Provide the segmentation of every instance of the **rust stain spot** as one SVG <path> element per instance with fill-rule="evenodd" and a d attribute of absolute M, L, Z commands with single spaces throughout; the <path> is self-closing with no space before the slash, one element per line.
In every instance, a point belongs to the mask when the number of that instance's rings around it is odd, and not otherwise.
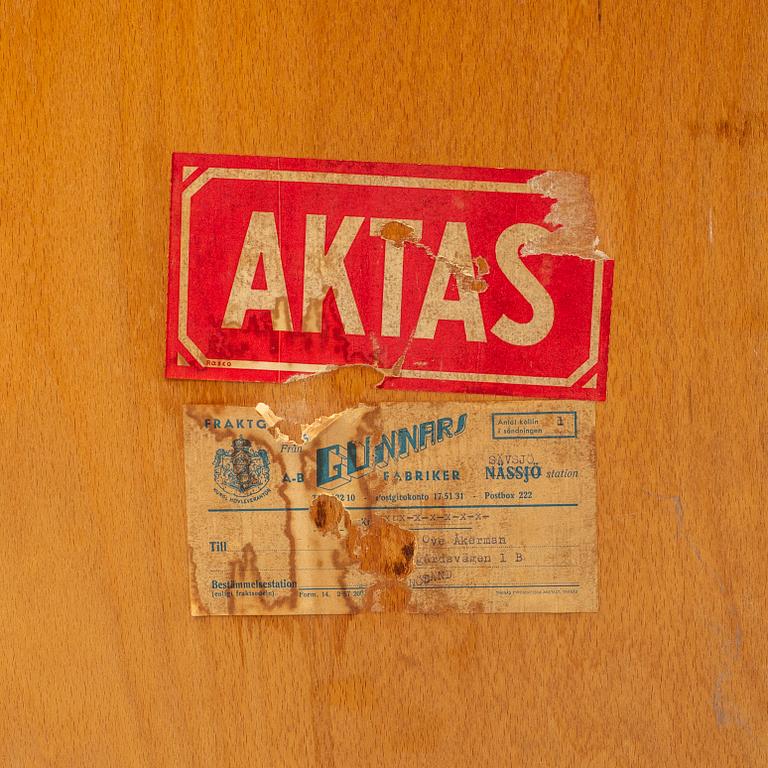
<path fill-rule="evenodd" d="M 360 535 L 360 528 L 355 526 L 350 529 L 347 539 L 347 549 L 351 556 L 358 561 L 361 569 L 365 572 L 401 579 L 413 572 L 413 558 L 415 543 L 414 533 L 386 521 L 378 516 L 374 516 L 365 534 Z"/>
<path fill-rule="evenodd" d="M 324 535 L 333 534 L 340 538 L 349 563 L 358 567 L 360 571 L 378 576 L 377 581 L 369 587 L 364 599 L 363 610 L 405 610 L 410 601 L 411 591 L 405 580 L 414 570 L 415 534 L 373 514 L 368 526 L 352 523 L 349 514 L 337 498 L 324 494 L 317 497 L 310 508 L 309 514 L 317 530 Z"/>
<path fill-rule="evenodd" d="M 464 275 L 460 277 L 463 290 L 472 291 L 477 293 L 481 293 L 488 289 L 488 283 L 482 279 L 471 279 Z"/>
<path fill-rule="evenodd" d="M 383 225 L 379 234 L 382 239 L 392 242 L 396 247 L 403 247 L 407 241 L 427 254 L 432 259 L 446 263 L 449 269 L 453 273 L 462 289 L 480 293 L 487 289 L 487 283 L 480 278 L 489 272 L 488 262 L 482 257 L 476 257 L 472 266 L 456 263 L 436 253 L 428 246 L 417 239 L 414 228 L 402 221 L 392 220 Z M 475 276 L 475 267 L 478 271 Z M 471 268 L 472 274 L 468 274 Z"/>
<path fill-rule="evenodd" d="M 388 222 L 382 226 L 380 233 L 381 238 L 392 242 L 398 247 L 403 247 L 406 242 L 414 242 L 416 241 L 414 228 L 400 221 L 393 220 Z"/>
<path fill-rule="evenodd" d="M 317 529 L 323 533 L 334 533 L 339 536 L 339 525 L 344 518 L 345 511 L 343 506 L 337 498 L 324 494 L 317 497 L 312 503 L 310 510 L 310 515 Z"/>

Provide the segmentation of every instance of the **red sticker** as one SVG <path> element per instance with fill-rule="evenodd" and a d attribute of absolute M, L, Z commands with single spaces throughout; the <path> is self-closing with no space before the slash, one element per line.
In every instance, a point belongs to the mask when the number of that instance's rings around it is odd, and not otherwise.
<path fill-rule="evenodd" d="M 487 393 L 601 400 L 605 399 L 613 262 L 597 248 L 594 212 L 586 178 L 571 173 L 205 155 L 173 155 L 166 372 L 169 377 L 281 382 L 348 365 L 371 365 L 382 373 L 385 388 Z"/>

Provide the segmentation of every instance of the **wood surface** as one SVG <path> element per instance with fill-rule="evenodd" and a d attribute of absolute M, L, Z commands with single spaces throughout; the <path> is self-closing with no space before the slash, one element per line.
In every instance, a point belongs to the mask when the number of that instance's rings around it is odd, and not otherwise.
<path fill-rule="evenodd" d="M 618 765 L 765 766 L 768 760 L 766 589 L 766 276 L 768 140 L 768 5 L 764 2 L 350 2 L 43 2 L 7 0 L 0 7 L 2 181 L 0 189 L 2 423 L 0 501 L 3 531 L 0 577 L 0 766 L 269 766 Z M 598 409 L 599 612 L 595 614 L 191 618 L 188 600 L 181 405 L 190 402 L 246 404 L 265 400 L 280 414 L 307 420 L 360 402 L 452 398 L 376 391 L 374 373 L 358 368 L 287 386 L 171 381 L 163 376 L 170 159 L 172 150 L 573 170 L 591 174 L 604 250 L 617 259 L 608 398 Z"/>

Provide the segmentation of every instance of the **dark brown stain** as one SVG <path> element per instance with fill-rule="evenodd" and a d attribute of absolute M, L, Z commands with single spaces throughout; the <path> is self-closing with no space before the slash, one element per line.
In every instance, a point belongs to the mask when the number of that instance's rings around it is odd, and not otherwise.
<path fill-rule="evenodd" d="M 347 534 L 347 548 L 351 556 L 358 561 L 360 567 L 364 572 L 401 579 L 413 572 L 413 555 L 415 540 L 414 533 L 386 521 L 381 516 L 373 515 L 367 530 L 361 536 L 359 527 L 354 527 Z"/>
<path fill-rule="evenodd" d="M 332 532 L 338 534 L 338 527 L 344 516 L 344 508 L 340 501 L 335 497 L 323 494 L 317 497 L 312 503 L 310 507 L 310 515 L 317 529 L 323 533 L 328 533 Z"/>
<path fill-rule="evenodd" d="M 286 509 L 284 527 L 284 532 L 289 544 L 289 580 L 297 584 L 296 557 L 296 538 L 292 526 L 293 513 L 291 500 L 288 496 L 286 488 L 286 483 L 281 480 L 287 475 L 287 467 L 285 459 L 282 453 L 278 450 L 273 452 L 273 460 L 279 465 L 281 482 L 277 490 L 283 501 Z M 298 588 L 293 588 L 288 595 L 280 599 L 287 603 L 291 608 L 295 608 L 298 602 Z"/>
<path fill-rule="evenodd" d="M 281 482 L 275 489 L 283 501 L 286 510 L 283 530 L 288 542 L 288 580 L 297 585 L 296 554 L 296 538 L 292 528 L 293 514 L 291 503 L 286 491 L 286 484 L 281 480 L 287 473 L 286 462 L 278 447 L 264 443 L 265 448 L 279 468 L 279 475 Z M 229 580 L 236 581 L 264 581 L 261 575 L 253 545 L 249 542 L 244 545 L 240 556 L 230 561 Z M 267 611 L 286 606 L 294 609 L 298 602 L 298 585 L 285 594 L 272 600 L 266 596 L 241 598 L 247 607 L 248 601 L 255 600 Z M 249 613 L 234 595 L 234 591 L 227 599 L 228 614 Z"/>
<path fill-rule="evenodd" d="M 405 580 L 414 570 L 415 534 L 372 513 L 367 525 L 353 523 L 348 512 L 337 498 L 324 494 L 317 497 L 310 508 L 310 516 L 319 532 L 324 535 L 333 534 L 340 538 L 343 549 L 334 553 L 333 558 L 334 565 L 339 569 L 339 585 L 345 587 L 349 570 L 356 565 L 361 572 L 373 574 L 378 577 L 377 582 L 367 590 L 363 603 L 363 610 L 405 610 L 410 601 L 411 591 Z M 370 489 L 365 489 L 366 483 L 361 483 L 364 495 L 370 500 Z M 345 597 L 349 606 L 351 599 Z"/>
<path fill-rule="evenodd" d="M 196 615 L 209 615 L 209 611 L 204 604 L 201 598 L 196 576 L 197 567 L 194 557 L 194 551 L 191 545 L 188 548 L 191 604 L 196 608 Z"/>
<path fill-rule="evenodd" d="M 350 558 L 345 550 L 337 550 L 332 553 L 332 563 L 337 570 L 338 574 L 338 585 L 343 588 L 342 595 L 350 614 L 355 614 L 360 612 L 360 607 L 346 589 L 352 585 L 348 580 L 349 571 L 354 566 L 354 562 Z"/>

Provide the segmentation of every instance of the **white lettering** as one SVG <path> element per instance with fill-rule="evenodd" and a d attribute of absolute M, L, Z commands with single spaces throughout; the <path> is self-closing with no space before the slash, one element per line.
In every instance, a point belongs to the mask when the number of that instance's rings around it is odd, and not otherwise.
<path fill-rule="evenodd" d="M 462 281 L 453 273 L 458 267 L 471 281 L 474 271 L 466 227 L 464 222 L 447 222 L 431 276 L 415 332 L 415 338 L 434 339 L 437 323 L 441 320 L 457 320 L 463 323 L 466 340 L 470 342 L 486 342 L 486 337 L 478 292 L 462 287 Z M 456 281 L 459 299 L 455 300 L 446 299 L 445 294 L 452 277 Z"/>
<path fill-rule="evenodd" d="M 252 310 L 270 310 L 273 329 L 277 331 L 292 331 L 292 324 L 274 214 L 265 212 L 253 212 L 249 223 L 221 328 L 242 328 L 246 312 Z M 266 285 L 265 289 L 253 289 L 253 283 L 259 262 L 263 258 Z"/>
<path fill-rule="evenodd" d="M 344 217 L 340 226 L 327 252 L 325 248 L 327 216 L 323 215 L 308 214 L 306 218 L 306 231 L 303 310 L 302 328 L 304 332 L 320 332 L 322 323 L 322 305 L 329 290 L 333 291 L 336 304 L 346 334 L 361 335 L 365 333 L 351 287 L 345 265 L 345 259 L 363 222 L 364 217 Z"/>
<path fill-rule="evenodd" d="M 551 297 L 545 288 L 524 265 L 519 255 L 519 251 L 523 244 L 548 231 L 544 227 L 532 224 L 515 224 L 504 230 L 498 238 L 496 246 L 496 254 L 498 266 L 510 282 L 531 306 L 533 310 L 532 318 L 528 322 L 519 323 L 502 314 L 490 331 L 503 341 L 516 346 L 531 346 L 542 340 L 551 330 L 554 320 L 554 307 Z"/>

